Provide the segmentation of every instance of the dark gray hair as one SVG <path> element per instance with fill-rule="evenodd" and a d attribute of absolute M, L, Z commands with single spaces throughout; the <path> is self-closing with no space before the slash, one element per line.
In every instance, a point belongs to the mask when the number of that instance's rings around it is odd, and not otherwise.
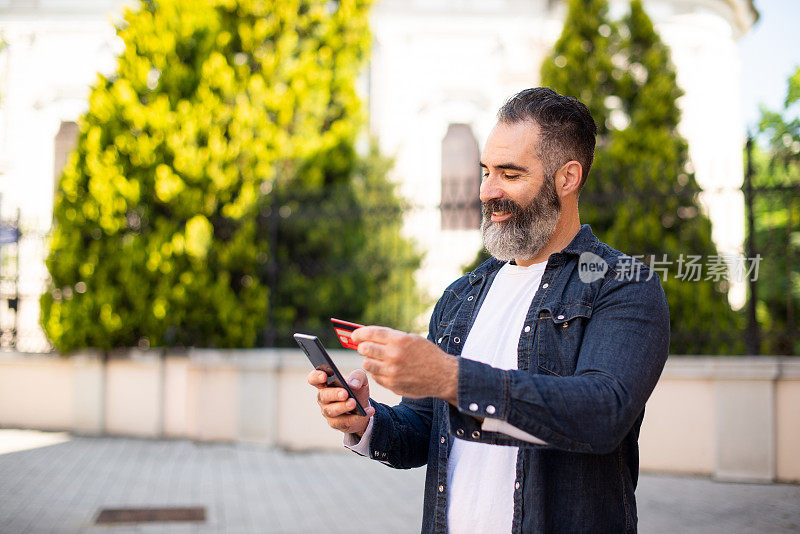
<path fill-rule="evenodd" d="M 575 98 L 561 95 L 549 88 L 541 87 L 526 89 L 511 97 L 498 111 L 497 118 L 502 123 L 516 123 L 530 121 L 539 126 L 540 138 L 536 148 L 537 156 L 543 163 L 545 175 L 549 177 L 554 175 L 558 169 L 566 163 L 573 160 L 577 161 L 582 165 L 583 171 L 580 188 L 584 185 L 593 161 L 597 127 L 587 107 Z"/>

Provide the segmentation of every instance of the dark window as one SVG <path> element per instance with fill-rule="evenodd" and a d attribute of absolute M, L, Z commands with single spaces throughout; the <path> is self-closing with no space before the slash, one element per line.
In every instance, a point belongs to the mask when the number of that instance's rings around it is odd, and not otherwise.
<path fill-rule="evenodd" d="M 74 122 L 66 121 L 61 123 L 60 128 L 55 138 L 54 171 L 54 176 L 56 187 L 68 159 L 69 154 L 74 150 L 77 145 L 78 133 L 78 125 Z"/>
<path fill-rule="evenodd" d="M 477 141 L 468 124 L 450 124 L 442 143 L 442 168 L 441 224 L 443 229 L 477 229 L 480 225 L 480 213 L 479 192 L 481 179 L 480 162 L 480 154 Z"/>

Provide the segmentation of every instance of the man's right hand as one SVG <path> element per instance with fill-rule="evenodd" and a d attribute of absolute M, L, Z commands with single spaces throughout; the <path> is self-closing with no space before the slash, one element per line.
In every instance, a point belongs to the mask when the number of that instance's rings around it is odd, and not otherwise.
<path fill-rule="evenodd" d="M 342 432 L 355 434 L 360 438 L 366 430 L 370 418 L 375 412 L 374 408 L 369 405 L 369 386 L 366 374 L 363 370 L 359 369 L 352 372 L 346 381 L 366 413 L 366 417 L 348 413 L 356 408 L 355 399 L 349 398 L 347 390 L 343 388 L 326 386 L 327 376 L 323 371 L 313 370 L 307 377 L 308 383 L 318 389 L 317 401 L 328 424 L 333 428 Z"/>

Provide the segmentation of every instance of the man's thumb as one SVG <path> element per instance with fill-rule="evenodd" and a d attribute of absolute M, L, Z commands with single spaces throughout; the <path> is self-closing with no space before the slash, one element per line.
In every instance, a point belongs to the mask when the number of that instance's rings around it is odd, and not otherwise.
<path fill-rule="evenodd" d="M 367 377 L 365 371 L 361 369 L 357 369 L 351 373 L 348 382 L 351 388 L 360 389 L 366 385 L 367 385 Z"/>

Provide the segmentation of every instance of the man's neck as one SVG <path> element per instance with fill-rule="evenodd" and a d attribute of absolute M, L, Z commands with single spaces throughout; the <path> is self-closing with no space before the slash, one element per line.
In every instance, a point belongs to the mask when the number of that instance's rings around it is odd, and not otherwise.
<path fill-rule="evenodd" d="M 580 222 L 577 209 L 573 210 L 563 211 L 553 234 L 547 244 L 532 258 L 523 259 L 515 258 L 515 264 L 526 267 L 536 263 L 546 262 L 551 254 L 559 252 L 568 246 L 580 230 Z"/>

